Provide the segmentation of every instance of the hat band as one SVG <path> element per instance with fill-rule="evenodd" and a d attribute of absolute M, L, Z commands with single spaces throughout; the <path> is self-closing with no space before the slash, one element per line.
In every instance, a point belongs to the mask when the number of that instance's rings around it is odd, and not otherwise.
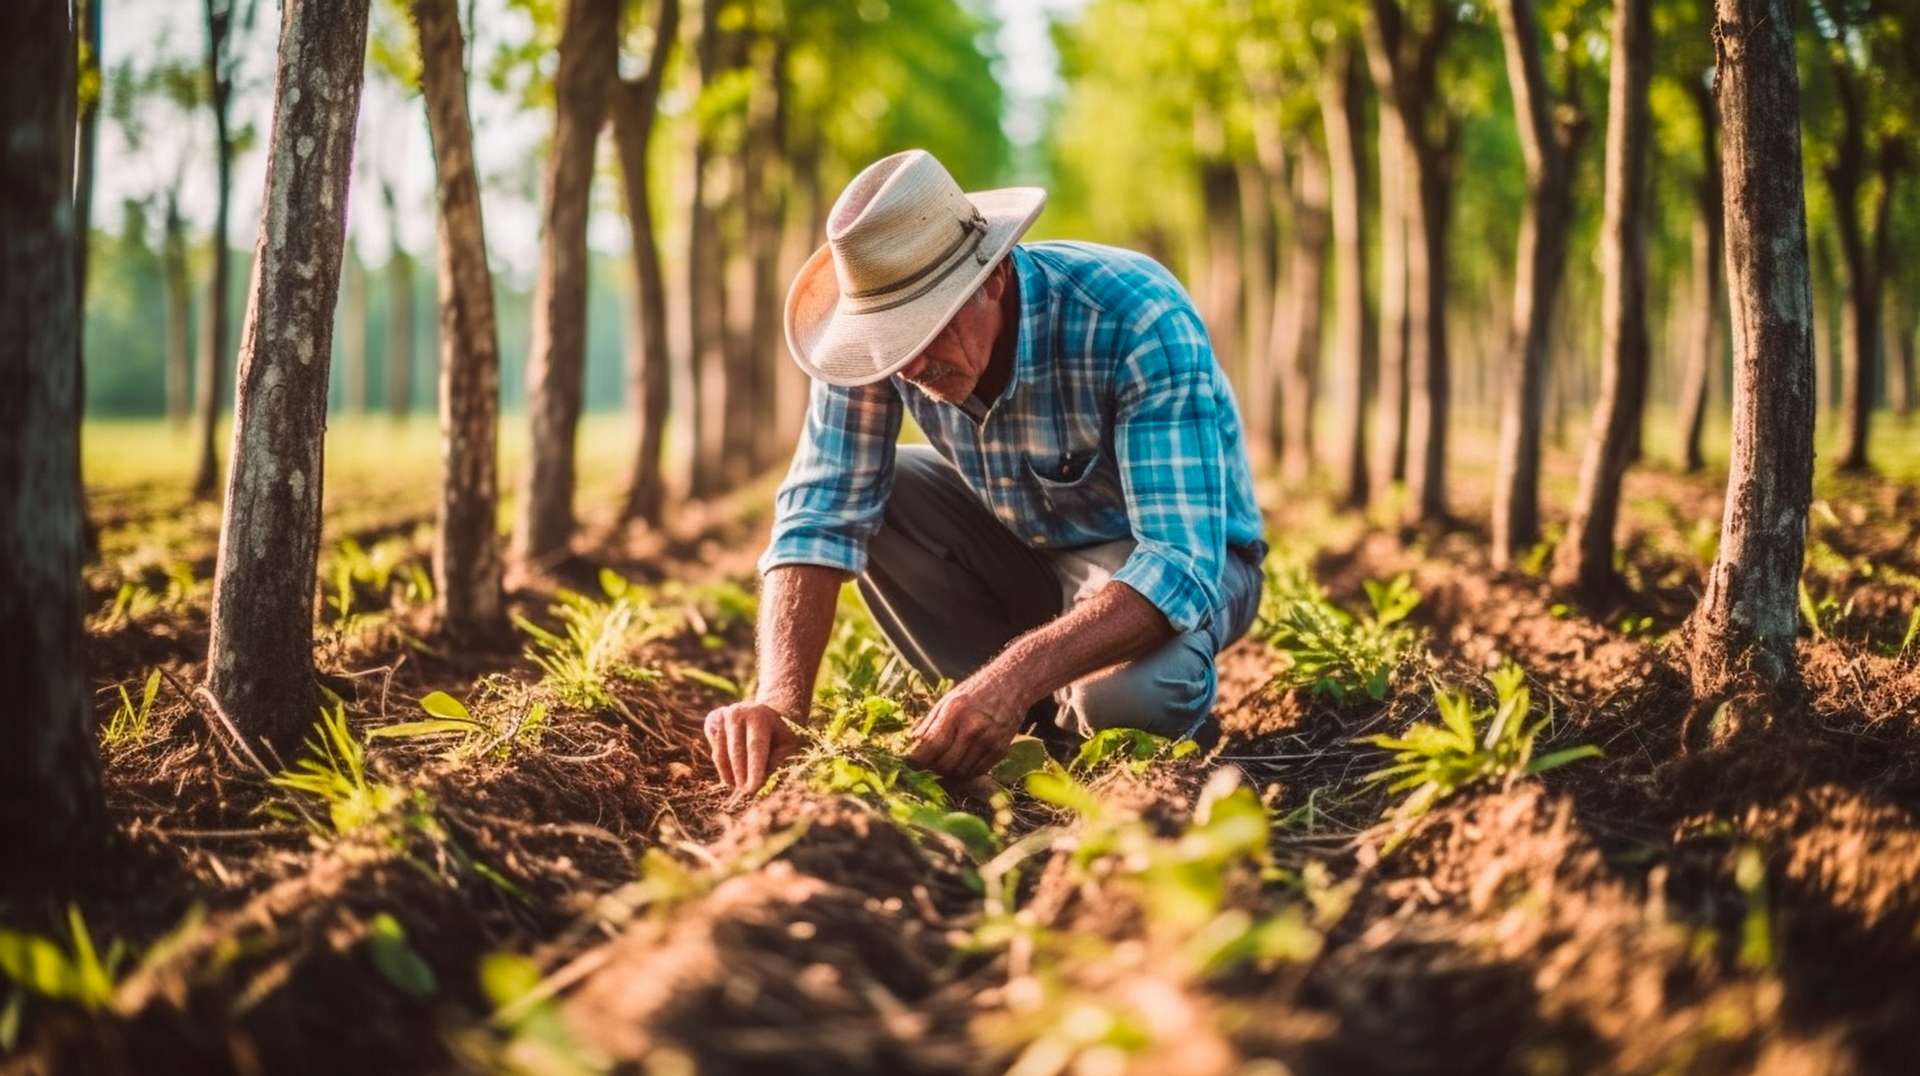
<path fill-rule="evenodd" d="M 988 226 L 985 217 L 976 209 L 970 218 L 959 222 L 961 233 L 949 246 L 925 265 L 904 277 L 880 287 L 843 293 L 843 299 L 855 301 L 859 313 L 871 313 L 896 308 L 924 296 L 951 275 L 966 260 L 965 255 L 971 253 L 982 267 L 987 263 L 982 247 Z M 871 305 L 859 301 L 891 295 L 899 290 L 912 287 L 911 291 Z"/>

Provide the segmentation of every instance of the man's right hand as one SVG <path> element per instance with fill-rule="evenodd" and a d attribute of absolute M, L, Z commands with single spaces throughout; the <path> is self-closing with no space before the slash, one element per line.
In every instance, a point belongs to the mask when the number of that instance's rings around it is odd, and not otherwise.
<path fill-rule="evenodd" d="M 757 702 L 739 702 L 713 710 L 705 720 L 705 730 L 718 774 L 738 798 L 753 793 L 763 786 L 768 776 L 784 758 L 798 748 L 801 739 L 773 707 Z"/>

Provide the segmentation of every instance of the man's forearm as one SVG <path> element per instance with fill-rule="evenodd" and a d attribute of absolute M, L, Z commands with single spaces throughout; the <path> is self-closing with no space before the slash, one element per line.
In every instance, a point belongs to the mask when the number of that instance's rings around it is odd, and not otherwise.
<path fill-rule="evenodd" d="M 1174 637 L 1176 632 L 1157 607 L 1125 583 L 1113 581 L 1063 615 L 1019 637 L 989 663 L 983 672 L 1008 678 L 1030 700 L 1037 701 L 1099 669 L 1143 655 Z"/>
<path fill-rule="evenodd" d="M 785 565 L 768 571 L 763 580 L 757 642 L 759 676 L 758 701 L 776 710 L 789 721 L 804 722 L 809 717 L 815 680 L 832 627 L 839 590 L 849 575 L 841 570 L 815 565 Z"/>

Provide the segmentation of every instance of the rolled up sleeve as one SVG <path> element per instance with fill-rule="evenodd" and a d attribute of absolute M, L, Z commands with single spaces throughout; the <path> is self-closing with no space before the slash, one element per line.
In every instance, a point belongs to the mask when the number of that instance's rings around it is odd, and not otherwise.
<path fill-rule="evenodd" d="M 804 430 L 792 464 L 775 497 L 775 514 L 771 542 L 757 564 L 761 573 L 783 565 L 810 564 L 857 573 L 865 568 L 867 541 L 880 525 L 892 483 L 896 443 L 902 423 L 903 407 L 896 389 L 888 380 L 864 386 L 845 387 L 813 382 Z"/>
<path fill-rule="evenodd" d="M 1219 605 L 1226 538 L 1228 466 L 1222 452 L 1216 366 L 1204 328 L 1190 312 L 1176 310 L 1162 315 L 1142 335 L 1116 372 L 1115 442 L 1129 520 L 1137 546 L 1113 578 L 1138 592 L 1160 611 L 1176 631 L 1185 632 L 1206 626 Z"/>

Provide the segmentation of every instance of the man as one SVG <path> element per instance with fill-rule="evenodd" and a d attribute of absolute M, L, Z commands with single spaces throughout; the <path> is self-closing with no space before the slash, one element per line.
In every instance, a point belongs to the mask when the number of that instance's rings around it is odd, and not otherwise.
<path fill-rule="evenodd" d="M 1264 545 L 1235 401 L 1190 301 L 1170 273 L 1143 255 L 1085 243 L 1015 244 L 1041 210 L 1046 194 L 1030 187 L 964 194 L 933 156 L 916 149 L 881 159 L 854 178 L 830 211 L 827 242 L 801 269 L 786 300 L 788 346 L 814 382 L 803 436 L 777 498 L 772 540 L 764 555 L 756 698 L 711 712 L 705 725 L 718 773 L 738 793 L 754 791 L 799 740 L 791 725 L 809 720 L 813 687 L 843 581 L 853 575 L 879 627 L 922 674 L 958 681 L 914 727 L 911 762 L 960 780 L 996 764 L 1029 715 L 1083 735 L 1114 726 L 1211 739 L 1215 654 L 1247 630 L 1257 609 Z M 896 447 L 904 413 L 911 413 L 930 444 Z"/>

